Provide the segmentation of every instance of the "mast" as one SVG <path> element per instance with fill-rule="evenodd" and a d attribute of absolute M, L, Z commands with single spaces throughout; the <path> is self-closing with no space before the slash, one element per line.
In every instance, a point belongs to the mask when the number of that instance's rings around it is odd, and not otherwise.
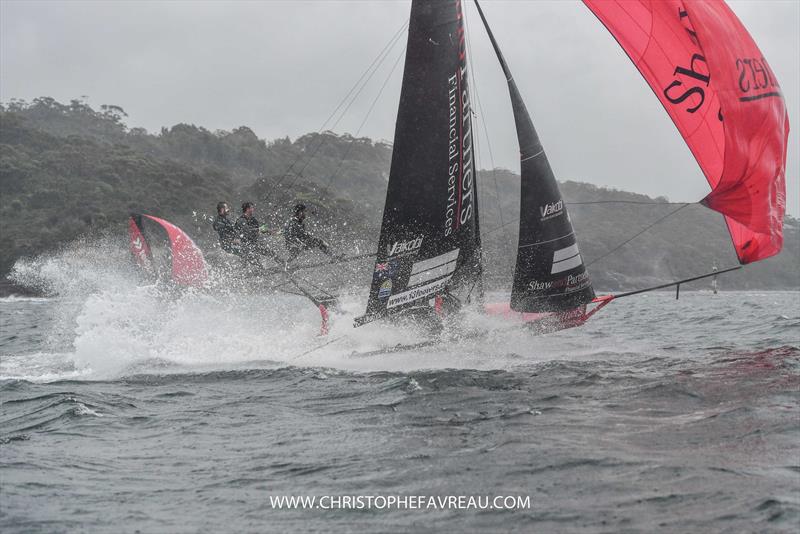
<path fill-rule="evenodd" d="M 714 275 L 712 278 L 712 285 L 713 293 L 716 294 L 718 293 L 718 289 L 717 274 L 718 268 L 716 262 L 714 262 L 713 269 Z"/>
<path fill-rule="evenodd" d="M 521 95 L 479 3 L 475 0 L 478 11 L 507 80 L 520 150 L 521 181 L 519 242 L 511 296 L 511 309 L 523 312 L 548 312 L 574 309 L 594 299 L 594 291 L 579 251 L 573 227 L 554 175 Z"/>
<path fill-rule="evenodd" d="M 392 160 L 375 267 L 366 314 L 356 319 L 358 325 L 425 303 L 435 295 L 446 292 L 460 299 L 479 289 L 481 273 L 480 240 L 478 228 L 476 175 L 462 5 L 461 0 L 413 0 L 411 10 L 403 80 L 395 132 Z"/>

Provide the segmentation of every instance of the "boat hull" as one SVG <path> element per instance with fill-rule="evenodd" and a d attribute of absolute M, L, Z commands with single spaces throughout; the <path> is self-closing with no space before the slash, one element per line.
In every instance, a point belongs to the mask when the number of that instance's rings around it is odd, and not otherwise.
<path fill-rule="evenodd" d="M 484 304 L 484 310 L 487 315 L 498 316 L 513 322 L 535 327 L 545 331 L 556 331 L 581 326 L 598 311 L 613 300 L 614 296 L 609 295 L 594 298 L 591 303 L 595 306 L 583 305 L 567 311 L 534 313 L 530 312 L 520 312 L 513 310 L 508 302 Z"/>

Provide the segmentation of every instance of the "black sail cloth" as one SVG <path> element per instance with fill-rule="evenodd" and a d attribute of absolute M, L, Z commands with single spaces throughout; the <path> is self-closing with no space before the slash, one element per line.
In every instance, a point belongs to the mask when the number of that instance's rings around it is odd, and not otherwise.
<path fill-rule="evenodd" d="M 574 230 L 556 180 L 534 126 L 511 73 L 479 5 L 476 1 L 479 12 L 507 80 L 515 121 L 521 157 L 521 212 L 517 258 L 511 296 L 511 309 L 522 312 L 552 312 L 570 310 L 592 301 L 595 296 L 589 276 L 578 248 Z"/>
<path fill-rule="evenodd" d="M 355 320 L 358 325 L 427 301 L 437 293 L 470 294 L 480 283 L 480 247 L 471 114 L 462 5 L 460 0 L 414 0 L 412 4 L 404 74 L 395 133 L 392 161 L 377 256 L 366 315 Z"/>

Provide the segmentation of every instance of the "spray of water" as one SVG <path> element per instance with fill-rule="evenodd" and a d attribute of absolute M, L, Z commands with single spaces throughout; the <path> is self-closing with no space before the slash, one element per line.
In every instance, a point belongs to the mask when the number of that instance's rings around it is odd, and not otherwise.
<path fill-rule="evenodd" d="M 534 336 L 524 329 L 510 327 L 504 320 L 467 312 L 459 326 L 445 330 L 440 336 L 441 342 L 408 350 L 397 349 L 398 345 L 414 345 L 428 340 L 427 334 L 413 328 L 378 322 L 356 329 L 352 325 L 353 318 L 363 312 L 364 295 L 355 294 L 342 299 L 340 312 L 333 315 L 328 337 L 319 336 L 320 312 L 306 298 L 264 289 L 273 283 L 260 277 L 231 277 L 232 270 L 215 269 L 210 286 L 200 289 L 178 289 L 168 284 L 154 284 L 137 273 L 119 239 L 104 238 L 76 242 L 55 253 L 17 262 L 11 275 L 16 282 L 42 290 L 54 296 L 46 307 L 48 336 L 46 350 L 36 354 L 7 355 L 2 365 L 1 375 L 45 380 L 59 378 L 107 379 L 137 373 L 200 372 L 231 369 L 284 366 L 326 367 L 359 371 L 435 368 L 505 368 L 535 359 L 548 359 L 594 353 L 596 349 L 569 331 L 555 336 Z"/>

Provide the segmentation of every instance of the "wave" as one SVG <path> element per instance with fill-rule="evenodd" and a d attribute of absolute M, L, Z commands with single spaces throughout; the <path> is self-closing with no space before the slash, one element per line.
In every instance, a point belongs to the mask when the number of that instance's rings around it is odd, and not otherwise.
<path fill-rule="evenodd" d="M 341 299 L 341 311 L 332 318 L 330 335 L 318 338 L 319 312 L 302 297 L 265 291 L 259 279 L 235 280 L 215 279 L 210 290 L 180 290 L 159 284 L 144 284 L 131 264 L 126 247 L 110 238 L 72 243 L 57 253 L 17 262 L 12 275 L 15 282 L 57 294 L 59 298 L 9 301 L 20 305 L 15 320 L 48 337 L 43 342 L 20 334 L 3 344 L 0 362 L 0 378 L 40 381 L 67 379 L 111 380 L 141 374 L 178 374 L 293 366 L 367 373 L 379 371 L 402 372 L 430 369 L 518 370 L 546 362 L 622 362 L 643 372 L 650 367 L 679 365 L 720 353 L 707 347 L 727 347 L 731 350 L 760 350 L 789 345 L 800 327 L 800 317 L 792 310 L 798 293 L 780 292 L 761 297 L 755 294 L 687 294 L 679 301 L 664 293 L 612 304 L 583 328 L 536 336 L 526 329 L 512 329 L 500 318 L 467 312 L 461 325 L 445 332 L 442 338 L 431 340 L 420 332 L 386 323 L 374 323 L 355 329 L 351 320 L 363 312 L 364 296 L 356 292 Z M 589 385 L 603 382 L 603 375 L 589 375 L 578 379 Z M 748 306 L 761 310 L 757 321 Z"/>
<path fill-rule="evenodd" d="M 27 303 L 31 303 L 50 302 L 53 298 L 45 297 L 31 297 L 12 294 L 5 297 L 0 297 L 0 304 Z"/>

